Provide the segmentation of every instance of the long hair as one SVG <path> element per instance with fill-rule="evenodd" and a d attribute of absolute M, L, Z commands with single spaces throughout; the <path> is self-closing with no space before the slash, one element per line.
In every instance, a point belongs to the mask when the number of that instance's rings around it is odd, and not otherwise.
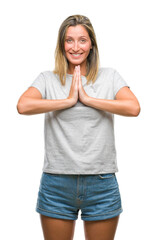
<path fill-rule="evenodd" d="M 71 26 L 82 25 L 87 31 L 91 40 L 92 46 L 92 48 L 87 58 L 86 75 L 88 85 L 91 80 L 93 84 L 94 83 L 96 79 L 98 73 L 99 65 L 99 55 L 96 37 L 93 27 L 90 21 L 86 16 L 80 15 L 72 15 L 65 19 L 61 25 L 59 29 L 57 43 L 55 53 L 55 68 L 52 73 L 58 74 L 62 85 L 65 85 L 66 80 L 66 76 L 68 69 L 68 61 L 65 54 L 64 43 L 65 43 L 65 39 L 67 28 Z"/>

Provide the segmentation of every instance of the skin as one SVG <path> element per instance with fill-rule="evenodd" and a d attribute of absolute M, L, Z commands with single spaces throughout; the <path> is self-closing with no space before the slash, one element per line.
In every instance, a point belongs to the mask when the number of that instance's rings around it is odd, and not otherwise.
<path fill-rule="evenodd" d="M 70 26 L 67 30 L 65 38 L 65 42 L 64 47 L 66 56 L 69 63 L 68 69 L 68 73 L 73 75 L 75 66 L 81 65 L 80 66 L 80 68 L 82 75 L 86 76 L 86 68 L 87 58 L 91 48 L 92 50 L 92 44 L 88 33 L 84 27 L 80 25 L 76 25 L 78 26 Z M 76 54 L 80 53 L 82 54 L 78 57 L 75 57 L 71 54 L 73 53 Z"/>
<path fill-rule="evenodd" d="M 20 98 L 17 105 L 17 109 L 19 114 L 29 115 L 43 113 L 51 111 L 65 109 L 71 107 L 77 103 L 78 99 L 83 103 L 88 106 L 105 111 L 115 114 L 126 116 L 138 116 L 140 112 L 140 105 L 136 97 L 131 90 L 127 87 L 122 87 L 116 95 L 115 100 L 105 99 L 99 99 L 88 96 L 83 87 L 81 77 L 86 75 L 86 69 L 87 57 L 91 48 L 92 48 L 91 41 L 89 37 L 88 33 L 83 26 L 79 25 L 73 27 L 69 27 L 66 34 L 65 49 L 66 56 L 69 62 L 69 66 L 68 73 L 73 75 L 73 77 L 69 95 L 66 99 L 42 99 L 41 93 L 35 87 L 31 87 L 24 92 Z M 83 53 L 80 57 L 76 58 L 72 57 L 71 53 Z"/>
<path fill-rule="evenodd" d="M 87 58 L 91 49 L 92 49 L 92 45 L 91 40 L 88 33 L 84 27 L 80 25 L 76 25 L 78 26 L 70 26 L 67 30 L 65 40 L 65 46 L 64 44 L 65 52 L 66 56 L 69 62 L 68 72 L 69 74 L 73 74 L 73 79 L 72 86 L 70 91 L 69 98 L 73 98 L 73 91 L 75 91 L 74 96 L 74 103 L 75 105 L 78 100 L 84 103 L 85 98 L 89 98 L 85 91 L 82 85 L 81 75 L 85 76 L 86 74 L 86 70 Z M 72 53 L 76 54 L 80 53 L 82 54 L 78 57 L 73 57 Z"/>
<path fill-rule="evenodd" d="M 89 53 L 92 46 L 90 38 L 88 33 L 84 27 L 80 25 L 75 26 L 70 26 L 67 30 L 65 40 L 65 53 L 67 58 L 69 62 L 69 66 L 68 73 L 73 74 L 73 79 L 68 99 L 72 99 L 72 104 L 76 104 L 78 100 L 86 105 L 97 109 L 124 116 L 138 116 L 140 112 L 140 105 L 136 97 L 133 93 L 128 87 L 124 87 L 120 89 L 116 95 L 116 100 L 103 99 L 99 99 L 88 96 L 83 87 L 81 77 L 86 75 L 86 68 L 87 58 Z M 72 53 L 76 54 L 78 53 L 82 53 L 80 56 L 76 58 L 72 56 Z"/>
<path fill-rule="evenodd" d="M 66 56 L 69 62 L 69 66 L 68 73 L 73 75 L 71 87 L 68 98 L 72 100 L 72 105 L 76 104 L 78 100 L 87 105 L 100 109 L 105 109 L 107 108 L 109 112 L 117 112 L 117 114 L 124 114 L 125 108 L 129 108 L 128 104 L 132 104 L 131 111 L 134 107 L 132 106 L 137 104 L 136 100 L 128 88 L 125 87 L 120 90 L 117 96 L 124 100 L 100 100 L 93 98 L 89 97 L 86 93 L 82 85 L 81 76 L 86 74 L 86 69 L 87 57 L 92 47 L 90 39 L 88 33 L 83 26 L 79 25 L 73 27 L 69 27 L 66 34 L 65 46 L 65 50 Z M 74 235 L 74 231 L 75 225 L 76 220 L 67 220 L 55 219 L 44 216 L 41 215 L 41 221 L 44 235 L 46 240 L 72 240 Z M 86 240 L 113 240 L 115 235 L 117 226 L 118 224 L 119 216 L 113 218 L 105 220 L 91 221 L 84 221 L 84 231 Z M 82 53 L 80 57 L 76 58 L 72 57 L 71 53 Z M 93 102 L 90 102 L 92 98 Z M 113 104 L 117 101 L 117 104 Z M 93 100 L 98 100 L 97 102 Z M 129 99 L 129 102 L 126 101 Z M 122 101 L 124 102 L 118 102 Z"/>
<path fill-rule="evenodd" d="M 46 240 L 73 240 L 76 221 L 77 220 L 68 220 L 62 219 L 52 218 L 42 215 L 40 215 L 43 232 L 44 238 Z M 119 219 L 119 216 L 113 218 L 105 220 L 91 221 L 83 221 L 84 231 L 86 240 L 114 240 L 114 238 Z"/>
<path fill-rule="evenodd" d="M 86 69 L 87 57 L 92 47 L 90 39 L 88 33 L 82 25 L 78 25 L 74 27 L 69 27 L 66 34 L 65 49 L 66 56 L 69 62 L 68 73 L 73 75 L 69 96 L 65 99 L 42 99 L 41 93 L 36 88 L 32 87 L 26 90 L 20 98 L 17 105 L 17 109 L 20 114 L 30 115 L 35 114 L 43 113 L 67 108 L 71 107 L 77 103 L 78 99 L 83 103 L 88 106 L 109 112 L 115 114 L 126 116 L 138 116 L 140 110 L 140 106 L 138 100 L 128 87 L 124 87 L 120 89 L 116 95 L 116 100 L 98 99 L 88 96 L 83 87 L 81 77 L 86 75 Z M 41 223 L 45 240 L 71 240 L 73 239 L 76 220 L 67 220 L 63 219 L 51 218 L 46 216 L 40 215 Z M 85 240 L 113 240 L 115 235 L 116 229 L 118 224 L 119 216 L 107 220 L 89 221 L 84 221 Z M 80 57 L 72 57 L 71 53 L 82 53 Z"/>

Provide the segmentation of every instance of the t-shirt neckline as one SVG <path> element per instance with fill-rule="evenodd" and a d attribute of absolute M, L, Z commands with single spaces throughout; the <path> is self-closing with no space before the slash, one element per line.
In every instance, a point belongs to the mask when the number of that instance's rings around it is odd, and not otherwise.
<path fill-rule="evenodd" d="M 72 77 L 73 75 L 74 74 L 70 74 L 66 73 L 66 75 Z M 86 78 L 84 75 L 81 75 L 81 77 Z"/>

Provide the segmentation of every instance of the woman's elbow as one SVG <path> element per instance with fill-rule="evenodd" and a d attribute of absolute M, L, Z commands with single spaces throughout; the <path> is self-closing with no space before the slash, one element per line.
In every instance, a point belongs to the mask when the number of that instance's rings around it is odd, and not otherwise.
<path fill-rule="evenodd" d="M 16 106 L 17 110 L 19 114 L 23 114 L 23 108 L 21 104 L 19 102 Z"/>
<path fill-rule="evenodd" d="M 139 104 L 140 103 L 136 103 L 133 108 L 133 116 L 136 117 L 140 114 L 141 108 Z"/>
<path fill-rule="evenodd" d="M 27 103 L 24 98 L 20 98 L 16 106 L 17 110 L 19 114 L 24 114 L 25 112 Z"/>

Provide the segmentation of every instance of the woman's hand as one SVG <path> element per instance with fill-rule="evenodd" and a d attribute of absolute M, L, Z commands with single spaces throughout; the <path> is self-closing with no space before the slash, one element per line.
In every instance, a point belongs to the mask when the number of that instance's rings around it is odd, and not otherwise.
<path fill-rule="evenodd" d="M 75 105 L 77 103 L 78 99 L 78 89 L 79 79 L 78 75 L 79 76 L 77 71 L 77 67 L 75 67 L 72 80 L 71 86 L 68 98 L 66 99 L 70 99 L 72 103 L 72 105 Z"/>
<path fill-rule="evenodd" d="M 68 99 L 71 99 L 73 105 L 75 105 L 76 104 L 78 100 L 85 104 L 86 101 L 89 97 L 86 93 L 84 89 L 83 89 L 81 76 L 80 65 L 79 65 L 75 67 L 73 77 L 71 86 L 69 94 Z"/>
<path fill-rule="evenodd" d="M 79 89 L 79 100 L 83 103 L 85 104 L 86 99 L 89 97 L 86 93 L 82 85 L 81 73 L 80 69 L 80 65 L 77 66 L 77 71 L 79 83 L 78 87 Z"/>

